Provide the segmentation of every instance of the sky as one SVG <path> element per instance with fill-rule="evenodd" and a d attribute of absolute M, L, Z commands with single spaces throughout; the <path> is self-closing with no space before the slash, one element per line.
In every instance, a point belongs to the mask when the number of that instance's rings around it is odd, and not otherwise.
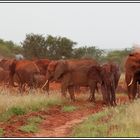
<path fill-rule="evenodd" d="M 131 47 L 136 44 L 140 44 L 140 3 L 0 3 L 0 38 L 7 40 L 11 40 L 18 44 L 24 40 L 27 34 L 32 33 L 38 34 L 42 34 L 45 36 L 49 35 L 66 37 L 77 43 L 76 47 L 87 46 L 96 46 L 101 49 L 122 49 Z"/>

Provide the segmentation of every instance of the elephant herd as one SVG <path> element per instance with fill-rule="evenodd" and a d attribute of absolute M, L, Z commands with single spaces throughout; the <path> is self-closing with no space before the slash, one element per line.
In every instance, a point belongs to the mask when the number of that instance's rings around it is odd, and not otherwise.
<path fill-rule="evenodd" d="M 5 83 L 9 86 L 18 86 L 19 90 L 21 93 L 25 91 L 26 87 L 33 88 L 41 88 L 49 93 L 49 86 L 51 82 L 57 82 L 61 83 L 61 93 L 62 97 L 66 97 L 67 92 L 68 92 L 72 101 L 75 101 L 75 89 L 82 87 L 88 87 L 90 91 L 89 101 L 95 102 L 95 90 L 98 90 L 98 85 L 100 85 L 100 89 L 103 97 L 103 102 L 107 105 L 116 106 L 116 88 L 117 88 L 121 73 L 119 65 L 114 63 L 109 62 L 102 65 L 94 59 L 78 59 L 56 60 L 43 59 L 31 60 L 19 60 L 11 59 L 13 60 L 5 59 L 0 60 L 0 81 Z M 138 85 L 140 82 L 140 53 L 134 52 L 129 54 L 126 60 L 125 65 L 125 79 L 128 91 L 128 96 L 130 100 L 135 98 L 137 94 L 138 89 Z M 14 84 L 17 83 L 17 85 Z M 139 98 L 139 93 L 138 96 Z"/>

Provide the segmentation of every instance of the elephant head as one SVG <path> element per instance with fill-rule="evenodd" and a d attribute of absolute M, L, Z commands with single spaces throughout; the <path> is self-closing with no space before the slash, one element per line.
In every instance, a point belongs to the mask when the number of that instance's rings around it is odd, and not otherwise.
<path fill-rule="evenodd" d="M 134 53 L 130 53 L 127 58 L 125 64 L 125 80 L 127 85 L 128 95 L 129 99 L 134 99 L 136 97 L 137 89 L 137 83 L 139 83 L 140 81 L 140 53 L 138 52 L 132 52 Z"/>
<path fill-rule="evenodd" d="M 95 65 L 91 67 L 88 73 L 88 76 L 93 79 L 97 82 L 101 84 L 102 82 L 102 77 L 101 73 L 102 71 L 101 66 Z"/>
<path fill-rule="evenodd" d="M 53 61 L 49 64 L 46 76 L 47 76 L 48 80 L 52 80 L 56 81 L 60 80 L 64 73 L 67 72 L 68 66 L 67 67 L 67 62 L 64 60 L 60 60 L 58 61 Z"/>
<path fill-rule="evenodd" d="M 117 87 L 120 76 L 120 70 L 118 65 L 113 63 L 108 63 L 103 65 L 102 64 L 102 69 L 101 73 L 102 77 L 102 83 L 101 88 L 104 100 L 106 104 L 116 105 L 116 102 L 115 91 Z"/>
<path fill-rule="evenodd" d="M 128 87 L 132 85 L 132 83 L 134 83 L 134 85 L 137 80 L 138 78 L 139 80 L 140 74 L 140 53 L 134 52 L 136 53 L 130 53 L 126 61 L 125 66 L 126 71 L 126 75 L 125 79 L 126 77 L 126 82 Z"/>
<path fill-rule="evenodd" d="M 34 60 L 34 61 L 38 67 L 40 71 L 40 73 L 44 75 L 45 76 L 47 69 L 48 66 L 51 61 L 52 60 L 46 59 L 36 59 L 38 60 Z"/>

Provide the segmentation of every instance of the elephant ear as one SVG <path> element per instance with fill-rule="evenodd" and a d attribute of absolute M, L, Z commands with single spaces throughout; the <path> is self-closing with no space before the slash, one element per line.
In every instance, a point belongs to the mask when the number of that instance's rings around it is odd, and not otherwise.
<path fill-rule="evenodd" d="M 67 72 L 67 64 L 65 60 L 60 60 L 57 64 L 55 69 L 54 78 L 56 80 L 60 79 L 65 72 Z"/>

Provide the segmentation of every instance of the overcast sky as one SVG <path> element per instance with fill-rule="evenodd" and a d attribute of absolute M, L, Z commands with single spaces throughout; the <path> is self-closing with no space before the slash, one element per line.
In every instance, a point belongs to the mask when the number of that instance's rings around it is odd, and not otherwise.
<path fill-rule="evenodd" d="M 59 36 L 66 37 L 78 43 L 77 47 L 78 46 L 82 46 L 86 45 L 90 46 L 94 45 L 99 47 L 101 49 L 117 49 L 115 48 L 122 49 L 128 47 L 130 47 L 135 44 L 140 44 L 140 3 L 119 3 L 115 4 L 111 3 L 71 3 L 73 4 L 67 3 L 28 3 L 24 4 L 16 3 L 9 4 L 4 3 L 0 3 L 0 38 L 7 40 L 11 40 L 15 42 L 15 43 L 19 43 L 25 39 L 25 35 L 29 33 L 42 34 L 46 35 L 49 34 L 55 36 Z"/>

